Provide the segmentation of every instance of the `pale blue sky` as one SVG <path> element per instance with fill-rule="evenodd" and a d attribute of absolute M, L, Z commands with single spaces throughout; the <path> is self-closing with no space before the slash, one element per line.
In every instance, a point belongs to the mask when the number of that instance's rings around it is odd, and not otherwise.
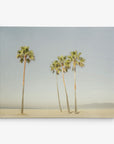
<path fill-rule="evenodd" d="M 101 103 L 110 102 L 114 102 L 114 28 L 53 28 L 47 28 L 43 27 L 39 28 L 26 28 L 10 27 L 8 28 L 4 27 L 0 27 L 0 106 L 16 107 L 20 107 L 21 103 L 22 90 L 23 64 L 20 64 L 16 56 L 17 51 L 20 47 L 25 45 L 30 47 L 34 51 L 36 59 L 34 62 L 32 62 L 26 66 L 25 97 L 25 107 L 42 107 L 40 108 L 49 107 L 58 107 L 58 101 L 57 97 L 55 76 L 50 71 L 49 64 L 50 66 L 51 62 L 61 55 L 68 55 L 70 51 L 75 50 L 82 52 L 82 56 L 86 59 L 86 63 L 84 68 L 77 67 L 77 96 L 78 104 Z M 65 74 L 65 79 L 69 97 L 70 105 L 74 105 L 74 93 L 73 86 L 74 82 L 73 77 L 74 76 L 72 71 L 69 71 L 69 73 Z M 64 89 L 63 84 L 62 77 L 60 74 L 59 79 L 60 99 L 61 97 L 62 106 L 66 106 L 66 102 Z"/>

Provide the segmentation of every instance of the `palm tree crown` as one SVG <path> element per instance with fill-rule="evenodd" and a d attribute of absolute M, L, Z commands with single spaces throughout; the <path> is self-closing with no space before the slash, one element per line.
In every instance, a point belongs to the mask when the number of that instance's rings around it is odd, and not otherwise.
<path fill-rule="evenodd" d="M 24 61 L 25 58 L 26 60 L 26 62 L 29 63 L 30 63 L 31 60 L 35 60 L 35 58 L 34 54 L 32 50 L 31 49 L 30 51 L 28 46 L 22 46 L 20 51 L 19 49 L 17 52 L 17 58 L 19 58 L 21 63 L 23 63 Z"/>
<path fill-rule="evenodd" d="M 68 58 L 67 60 L 67 56 L 59 56 L 58 59 L 59 62 L 61 67 L 62 67 L 64 73 L 68 71 L 69 68 L 70 70 L 70 64 L 71 62 Z"/>
<path fill-rule="evenodd" d="M 72 69 L 73 71 L 76 66 L 76 65 L 80 65 L 78 66 L 83 67 L 84 65 L 85 59 L 79 56 L 83 53 L 79 52 L 79 53 L 76 51 L 74 51 L 70 53 L 70 56 L 68 56 L 69 61 L 72 62 L 73 62 L 73 69 Z"/>
<path fill-rule="evenodd" d="M 52 61 L 51 67 L 50 65 L 51 70 L 54 74 L 55 71 L 58 76 L 62 70 L 61 71 L 61 66 L 59 62 L 56 60 L 53 62 Z"/>

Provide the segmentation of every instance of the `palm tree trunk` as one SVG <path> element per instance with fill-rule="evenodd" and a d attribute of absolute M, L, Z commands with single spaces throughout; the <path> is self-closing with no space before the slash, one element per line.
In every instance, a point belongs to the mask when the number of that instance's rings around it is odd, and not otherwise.
<path fill-rule="evenodd" d="M 65 80 L 64 79 L 64 74 L 63 69 L 62 67 L 62 72 L 63 82 L 65 90 L 66 96 L 67 107 L 69 114 L 70 112 L 70 108 L 69 103 L 68 96 L 66 88 Z"/>
<path fill-rule="evenodd" d="M 74 90 L 75 102 L 75 113 L 77 113 L 77 104 L 76 91 L 76 65 L 74 68 Z"/>
<path fill-rule="evenodd" d="M 23 114 L 23 113 L 24 109 L 23 111 L 24 107 L 24 91 L 25 79 L 25 74 L 26 62 L 26 58 L 24 58 L 24 65 L 23 78 L 23 84 L 22 95 L 22 99 L 21 110 L 21 114 Z"/>
<path fill-rule="evenodd" d="M 60 112 L 62 112 L 62 107 L 61 106 L 59 93 L 58 84 L 58 78 L 56 73 L 56 81 L 57 89 L 58 99 Z"/>

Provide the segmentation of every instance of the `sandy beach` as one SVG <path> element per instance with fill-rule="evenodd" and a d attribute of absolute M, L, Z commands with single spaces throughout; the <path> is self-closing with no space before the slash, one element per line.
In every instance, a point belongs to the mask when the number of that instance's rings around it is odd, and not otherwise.
<path fill-rule="evenodd" d="M 25 109 L 24 112 L 23 116 L 20 112 L 20 109 L 0 109 L 0 118 L 114 118 L 114 109 L 79 109 L 78 112 L 80 113 L 76 114 L 71 110 L 71 111 L 70 115 L 67 111 L 68 110 L 63 110 L 63 112 L 58 111 L 60 110 L 51 109 L 45 110 L 47 109 Z"/>

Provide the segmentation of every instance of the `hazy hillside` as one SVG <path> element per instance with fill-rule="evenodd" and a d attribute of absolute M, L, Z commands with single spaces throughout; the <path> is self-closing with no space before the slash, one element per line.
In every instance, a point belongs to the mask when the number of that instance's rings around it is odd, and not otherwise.
<path fill-rule="evenodd" d="M 94 103 L 90 104 L 78 105 L 78 109 L 114 109 L 114 103 Z M 33 107 L 29 106 L 31 107 L 25 107 L 25 109 L 58 109 L 58 106 L 53 106 L 55 105 L 51 106 L 53 105 L 48 106 L 44 106 L 40 107 L 34 105 L 34 107 L 32 106 Z M 7 109 L 5 108 L 9 109 L 7 108 L 12 109 L 10 108 L 16 109 L 20 109 L 20 107 L 19 106 L 15 107 L 17 106 L 0 106 L 0 108 L 4 108 Z M 74 106 L 73 105 L 69 106 L 72 108 L 70 109 L 74 109 Z M 66 109 L 66 105 L 65 107 L 63 106 L 62 106 L 63 109 Z"/>
<path fill-rule="evenodd" d="M 109 109 L 109 108 L 113 109 L 114 107 L 114 103 L 94 103 L 90 104 L 86 104 L 77 106 L 80 108 L 84 108 L 82 109 L 87 108 L 91 108 L 100 109 L 104 108 Z"/>

